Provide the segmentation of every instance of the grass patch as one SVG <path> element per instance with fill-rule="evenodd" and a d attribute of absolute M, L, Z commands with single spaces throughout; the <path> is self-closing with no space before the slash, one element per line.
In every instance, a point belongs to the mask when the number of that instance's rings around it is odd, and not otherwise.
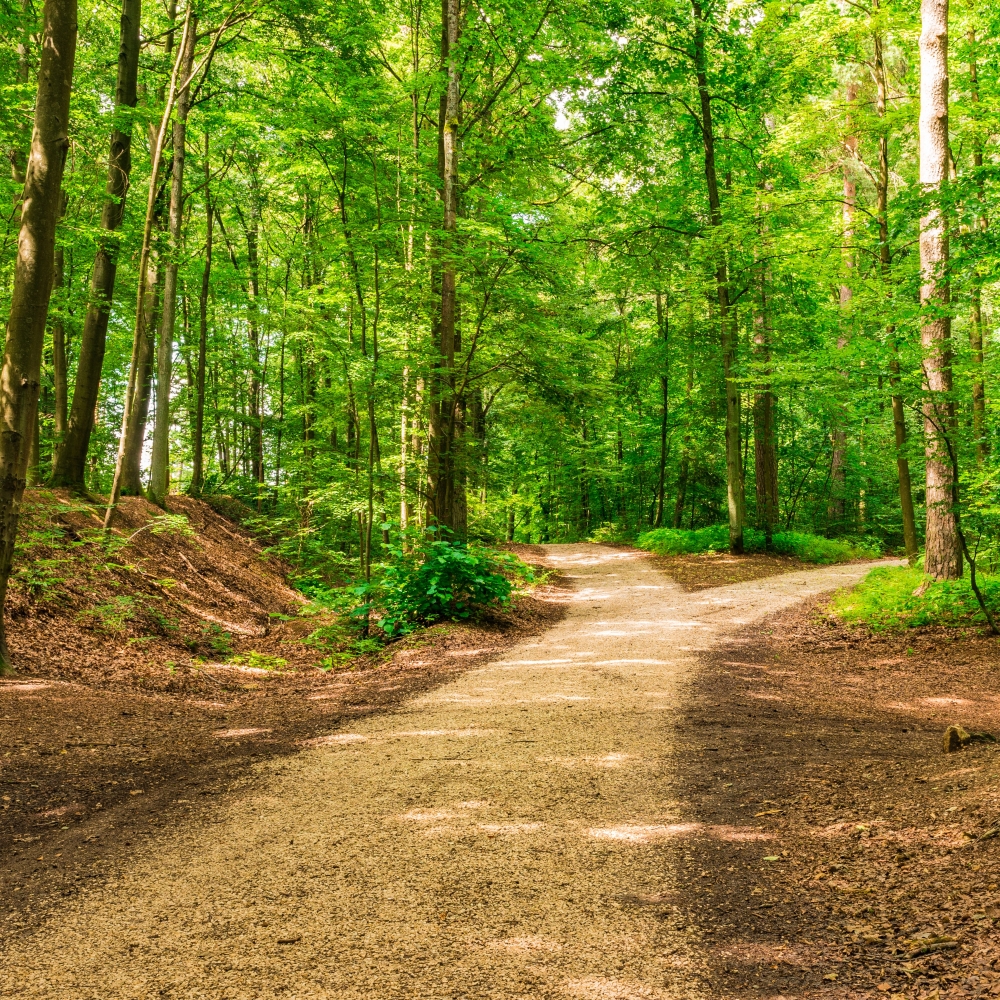
<path fill-rule="evenodd" d="M 780 554 L 793 556 L 805 562 L 825 565 L 861 559 L 879 558 L 880 552 L 869 544 L 845 539 L 831 539 L 803 532 L 789 531 L 775 533 L 772 538 L 772 550 Z M 653 529 L 640 535 L 635 543 L 640 548 L 664 556 L 729 550 L 729 533 L 727 525 L 716 525 L 692 530 L 668 528 Z M 746 552 L 765 552 L 765 537 L 762 531 L 748 528 L 743 532 Z"/>
<path fill-rule="evenodd" d="M 857 586 L 837 593 L 830 605 L 830 611 L 848 625 L 866 625 L 874 631 L 933 625 L 954 625 L 987 624 L 967 578 L 955 581 L 935 581 L 916 568 L 904 567 L 881 567 L 871 570 Z M 977 573 L 977 579 L 987 604 L 995 615 L 1000 611 L 1000 577 L 983 577 Z"/>

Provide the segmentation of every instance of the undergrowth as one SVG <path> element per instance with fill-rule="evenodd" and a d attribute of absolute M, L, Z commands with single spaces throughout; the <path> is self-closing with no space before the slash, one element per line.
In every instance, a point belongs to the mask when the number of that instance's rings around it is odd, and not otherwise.
<path fill-rule="evenodd" d="M 793 556 L 804 562 L 824 565 L 861 559 L 879 558 L 880 552 L 870 542 L 844 539 L 831 539 L 804 532 L 787 531 L 775 533 L 772 537 L 771 551 L 784 555 Z M 664 556 L 729 550 L 729 531 L 727 525 L 715 525 L 697 529 L 659 528 L 640 534 L 635 543 L 639 548 Z M 765 536 L 763 531 L 747 527 L 744 531 L 744 543 L 746 552 L 765 552 Z"/>
<path fill-rule="evenodd" d="M 874 631 L 931 625 L 956 625 L 967 626 L 974 623 L 987 624 L 967 578 L 953 581 L 935 581 L 916 567 L 879 567 L 869 572 L 854 588 L 838 592 L 830 604 L 830 612 L 848 625 L 866 625 Z M 987 604 L 994 614 L 1000 613 L 1000 577 L 980 575 L 976 576 Z"/>

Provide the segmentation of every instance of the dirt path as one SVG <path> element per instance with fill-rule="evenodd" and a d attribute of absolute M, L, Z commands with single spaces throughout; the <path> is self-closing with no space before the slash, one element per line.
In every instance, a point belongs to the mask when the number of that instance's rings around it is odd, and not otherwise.
<path fill-rule="evenodd" d="M 221 807 L 211 822 L 160 833 L 119 880 L 78 897 L 35 935 L 14 945 L 0 965 L 0 994 L 13 997 L 140 998 L 156 997 L 267 998 L 604 998 L 711 997 L 701 931 L 671 899 L 690 875 L 675 862 L 678 845 L 691 838 L 741 840 L 756 851 L 755 827 L 702 827 L 676 797 L 675 761 L 704 749 L 680 724 L 683 693 L 698 655 L 738 627 L 809 596 L 856 580 L 867 568 L 860 565 L 805 571 L 685 595 L 640 555 L 590 545 L 548 546 L 549 559 L 576 587 L 570 615 L 543 636 L 386 716 L 372 718 L 322 739 L 296 757 L 257 763 L 245 791 Z"/>

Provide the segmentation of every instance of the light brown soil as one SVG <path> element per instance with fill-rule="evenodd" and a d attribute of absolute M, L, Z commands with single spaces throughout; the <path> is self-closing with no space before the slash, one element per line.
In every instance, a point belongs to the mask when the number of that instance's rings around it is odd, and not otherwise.
<path fill-rule="evenodd" d="M 369 716 L 328 732 L 297 756 L 253 761 L 235 797 L 199 807 L 185 796 L 164 807 L 120 873 L 105 886 L 80 889 L 34 935 L 9 944 L 0 966 L 0 990 L 10 996 L 97 998 L 171 996 L 268 997 L 466 997 L 689 998 L 717 996 L 710 927 L 701 927 L 690 911 L 691 873 L 684 862 L 706 842 L 738 842 L 759 860 L 770 845 L 757 840 L 757 820 L 734 826 L 705 824 L 687 795 L 684 761 L 710 751 L 685 721 L 684 705 L 703 650 L 764 615 L 860 576 L 862 566 L 803 572 L 686 595 L 659 574 L 648 559 L 595 546 L 551 546 L 550 557 L 576 584 L 569 616 L 544 634 L 385 715 Z M 107 829 L 110 838 L 129 809 L 145 796 L 130 796 Z M 73 874 L 76 859 L 66 850 L 57 864 Z"/>
<path fill-rule="evenodd" d="M 757 553 L 735 556 L 721 551 L 671 556 L 650 556 L 658 568 L 687 591 L 695 591 L 766 578 L 797 570 L 813 568 L 793 557 L 769 553 Z"/>

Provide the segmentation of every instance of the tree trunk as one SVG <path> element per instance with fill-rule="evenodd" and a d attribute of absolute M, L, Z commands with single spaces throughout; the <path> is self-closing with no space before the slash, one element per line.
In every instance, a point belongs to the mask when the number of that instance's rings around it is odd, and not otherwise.
<path fill-rule="evenodd" d="M 53 351 L 54 409 L 54 430 L 55 454 L 66 432 L 68 408 L 68 387 L 65 326 L 61 307 L 53 317 L 52 328 Z M 57 248 L 54 255 L 54 265 L 53 288 L 61 298 L 65 280 L 65 261 L 63 248 Z M 63 306 L 63 302 L 59 300 L 58 305 Z"/>
<path fill-rule="evenodd" d="M 909 464 L 906 449 L 907 432 L 903 399 L 899 392 L 900 370 L 894 325 L 887 330 L 890 351 L 890 372 L 891 404 L 896 449 L 897 475 L 901 508 L 905 552 L 909 562 L 914 564 L 918 555 L 918 543 Z M 889 165 L 888 150 L 888 136 L 883 132 L 879 139 L 879 169 L 877 183 L 877 215 L 879 230 L 880 261 L 882 276 L 887 286 L 886 294 L 890 296 L 891 256 L 889 241 L 888 214 Z M 885 119 L 887 91 L 881 35 L 876 34 L 874 40 L 877 113 L 881 119 Z"/>
<path fill-rule="evenodd" d="M 715 273 L 720 316 L 721 346 L 726 402 L 725 436 L 727 479 L 727 498 L 730 542 L 730 552 L 740 555 L 744 549 L 743 535 L 745 515 L 744 484 L 742 474 L 740 394 L 735 372 L 736 364 L 737 333 L 734 316 L 730 311 L 728 270 L 725 255 L 720 252 Z M 721 230 L 722 218 L 715 161 L 715 142 L 712 122 L 711 99 L 708 88 L 707 65 L 704 31 L 705 20 L 700 0 L 692 0 L 694 19 L 694 56 L 701 111 L 701 122 L 711 226 Z"/>
<path fill-rule="evenodd" d="M 113 515 L 119 499 L 136 438 L 139 434 L 136 405 L 142 405 L 141 424 L 144 431 L 148 390 L 145 385 L 152 348 L 151 314 L 146 305 L 150 287 L 150 266 L 155 257 L 153 245 L 153 228 L 157 217 L 158 181 L 166 133 L 177 95 L 178 76 L 189 33 L 193 31 L 191 6 L 185 19 L 180 49 L 172 69 L 166 102 L 158 130 L 150 124 L 151 167 L 139 263 L 136 314 L 131 357 L 123 411 L 123 419 L 112 487 L 105 514 L 103 528 L 106 540 L 110 538 Z"/>
<path fill-rule="evenodd" d="M 183 212 L 183 179 L 186 149 L 186 125 L 190 102 L 190 85 L 178 94 L 172 137 L 173 153 L 168 221 L 168 254 L 165 269 L 157 358 L 156 405 L 148 497 L 154 503 L 164 506 L 169 490 L 169 455 L 170 407 L 179 261 Z M 182 56 L 181 74 L 185 81 L 190 77 L 195 53 L 196 19 L 193 15 Z"/>
<path fill-rule="evenodd" d="M 852 249 L 854 217 L 856 202 L 856 186 L 853 175 L 853 165 L 858 145 L 858 136 L 851 134 L 851 107 L 857 97 L 858 87 L 854 82 L 847 84 L 846 94 L 847 116 L 847 135 L 844 141 L 845 155 L 842 168 L 842 233 L 845 279 L 840 286 L 839 295 L 842 328 L 837 341 L 837 352 L 845 350 L 849 340 L 847 332 L 851 321 L 851 305 L 853 297 L 853 288 L 849 279 L 854 267 L 854 258 Z M 827 511 L 828 531 L 839 532 L 845 527 L 846 455 L 846 408 L 842 402 L 836 406 L 831 433 L 832 450 L 830 498 Z M 846 372 L 840 371 L 846 395 Z"/>
<path fill-rule="evenodd" d="M 758 527 L 765 532 L 765 549 L 771 548 L 773 530 L 778 518 L 777 453 L 774 424 L 774 396 L 770 382 L 771 369 L 770 340 L 766 281 L 767 273 L 765 268 L 761 273 L 760 286 L 759 309 L 754 324 L 754 353 L 763 377 L 755 392 L 753 409 L 755 474 L 757 517 Z"/>
<path fill-rule="evenodd" d="M 32 427 L 36 420 L 46 322 L 53 280 L 55 233 L 62 202 L 61 186 L 68 145 L 68 122 L 77 36 L 77 0 L 47 0 L 44 6 L 41 55 L 30 156 L 27 165 L 19 236 L 0 385 L 0 612 L 0 672 L 11 668 L 2 614 L 11 570 L 21 502 L 23 495 Z"/>
<path fill-rule="evenodd" d="M 685 386 L 685 423 L 681 451 L 681 457 L 672 523 L 673 528 L 680 528 L 686 499 L 686 495 L 690 472 L 690 459 L 692 439 L 690 410 L 694 383 L 694 314 L 692 302 L 689 298 L 688 321 L 688 347 L 687 374 Z"/>
<path fill-rule="evenodd" d="M 972 400 L 973 408 L 973 429 L 976 447 L 977 464 L 982 464 L 990 452 L 986 421 L 986 409 L 984 375 L 984 327 L 982 311 L 982 285 L 983 277 L 978 266 L 974 266 L 971 293 L 970 338 L 973 366 Z M 985 211 L 985 199 L 983 169 L 983 143 L 979 130 L 982 126 L 978 119 L 979 101 L 978 69 L 975 54 L 976 35 L 974 30 L 969 30 L 968 39 L 974 54 L 970 62 L 970 85 L 974 116 L 973 147 L 972 155 L 979 200 L 983 208 L 978 220 L 978 230 L 984 234 L 989 223 Z"/>
<path fill-rule="evenodd" d="M 442 238 L 439 245 L 440 281 L 440 307 L 436 367 L 430 411 L 428 470 L 428 521 L 453 529 L 455 477 L 454 458 L 455 386 L 454 379 L 456 324 L 456 295 L 457 273 L 454 259 L 458 201 L 458 138 L 460 73 L 455 51 L 459 38 L 460 0 L 442 0 L 442 61 L 448 78 L 439 113 L 439 168 L 443 209 Z"/>
<path fill-rule="evenodd" d="M 954 421 L 952 363 L 950 347 L 950 306 L 948 225 L 942 202 L 949 171 L 947 34 L 948 30 L 948 0 L 921 0 L 922 29 L 920 39 L 920 182 L 926 205 L 920 224 L 920 243 L 923 370 L 926 395 L 923 408 L 925 431 L 927 529 L 925 548 L 925 571 L 937 579 L 956 579 L 962 576 L 962 557 L 958 534 L 955 478 L 948 437 Z"/>
<path fill-rule="evenodd" d="M 664 355 L 662 372 L 660 377 L 661 393 L 660 444 L 657 489 L 657 507 L 653 526 L 657 528 L 662 527 L 665 498 L 665 473 L 667 457 L 667 433 L 669 413 L 669 314 L 665 311 L 662 294 L 658 289 L 656 296 L 657 326 L 664 345 Z M 669 309 L 669 298 L 667 305 Z"/>
<path fill-rule="evenodd" d="M 141 480 L 141 464 L 152 384 L 152 364 L 155 346 L 155 333 L 160 304 L 160 274 L 156 255 L 151 253 L 147 267 L 146 288 L 142 325 L 143 333 L 135 359 L 136 370 L 135 387 L 127 406 L 127 418 L 124 433 L 124 443 L 120 451 L 121 472 L 119 490 L 122 496 L 141 496 L 144 492 Z"/>
<path fill-rule="evenodd" d="M 106 337 L 116 278 L 119 244 L 115 233 L 121 225 L 130 178 L 132 130 L 130 123 L 124 130 L 114 129 L 111 134 L 108 173 L 99 240 L 91 277 L 89 301 L 81 340 L 73 398 L 63 439 L 57 442 L 52 475 L 53 484 L 83 489 L 87 454 L 92 433 L 106 344 Z M 116 121 L 131 121 L 128 110 L 136 107 L 141 0 L 123 0 L 121 20 L 116 97 Z"/>
<path fill-rule="evenodd" d="M 249 314 L 249 334 L 251 353 L 251 371 L 249 405 L 251 474 L 258 488 L 258 511 L 261 502 L 264 479 L 263 450 L 263 434 L 261 410 L 260 310 L 259 305 L 259 258 L 258 249 L 260 214 L 259 194 L 254 189 L 251 194 L 250 221 L 246 228 L 246 237 L 248 256 L 249 284 L 251 295 Z"/>
<path fill-rule="evenodd" d="M 204 483 L 204 439 L 205 387 L 207 354 L 208 306 L 212 260 L 214 210 L 210 190 L 209 136 L 206 131 L 204 161 L 205 187 L 206 231 L 205 260 L 199 299 L 199 327 L 198 358 L 195 377 L 195 418 L 192 448 L 193 454 L 193 467 L 189 491 L 192 496 L 200 496 Z"/>

